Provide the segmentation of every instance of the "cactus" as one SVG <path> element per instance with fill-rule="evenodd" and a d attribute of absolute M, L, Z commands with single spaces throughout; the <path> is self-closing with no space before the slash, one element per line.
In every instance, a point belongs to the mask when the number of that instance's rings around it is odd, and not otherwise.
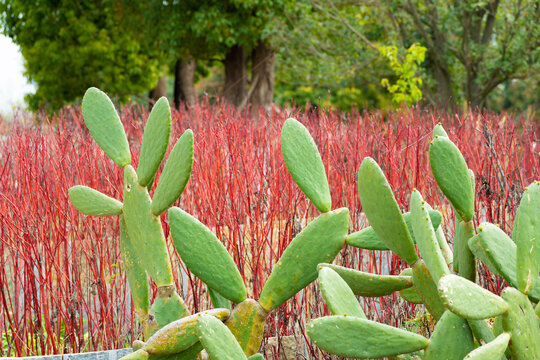
<path fill-rule="evenodd" d="M 191 215 L 172 205 L 182 193 L 190 176 L 193 160 L 193 134 L 189 129 L 178 139 L 164 167 L 152 199 L 148 193 L 166 151 L 171 127 L 170 109 L 166 99 L 160 99 L 151 112 L 144 133 L 138 170 L 133 168 L 125 134 L 118 116 L 111 102 L 103 92 L 93 88 L 88 90 L 83 100 L 83 112 L 86 124 L 97 143 L 115 163 L 124 168 L 124 203 L 120 202 L 89 188 L 77 186 L 70 189 L 70 199 L 75 207 L 85 214 L 97 216 L 121 215 L 121 249 L 137 315 L 146 330 L 147 342 L 136 341 L 133 345 L 135 351 L 125 359 L 194 359 L 204 347 L 212 359 L 262 358 L 257 353 L 261 343 L 267 315 L 317 278 L 319 263 L 330 263 L 345 244 L 349 221 L 348 210 L 344 208 L 331 211 L 331 200 L 324 166 L 314 141 L 305 127 L 293 119 L 288 119 L 283 126 L 281 145 L 286 165 L 294 180 L 305 194 L 322 213 L 295 237 L 275 265 L 269 278 L 263 288 L 259 301 L 248 298 L 242 277 L 224 246 L 208 228 Z M 189 316 L 184 304 L 172 285 L 171 265 L 159 216 L 168 209 L 172 241 L 178 253 L 190 271 L 207 285 L 212 302 L 218 309 Z M 147 273 L 158 287 L 156 300 L 149 310 Z M 401 289 L 411 284 L 407 279 L 398 278 L 393 288 Z M 231 311 L 230 301 L 237 304 Z M 356 305 L 357 315 L 362 309 Z"/>
<path fill-rule="evenodd" d="M 147 191 L 165 155 L 170 137 L 171 119 L 169 104 L 166 98 L 160 99 L 153 108 L 149 116 L 143 137 L 139 165 L 137 171 L 132 167 L 130 150 L 124 130 L 114 106 L 106 94 L 95 88 L 89 88 L 85 94 L 82 104 L 82 110 L 85 123 L 94 139 L 104 152 L 118 165 L 124 168 L 124 186 L 123 203 L 97 191 L 84 186 L 75 186 L 69 189 L 69 199 L 77 209 L 86 215 L 97 216 L 120 215 L 121 233 L 120 243 L 122 256 L 137 316 L 147 337 L 161 327 L 189 314 L 182 300 L 174 288 L 171 266 L 159 215 L 178 199 L 190 176 L 193 159 L 193 133 L 188 129 L 178 141 L 167 161 L 154 197 L 158 201 L 152 201 Z M 158 287 L 156 300 L 151 308 L 149 304 L 148 283 L 147 274 L 151 277 Z"/>
<path fill-rule="evenodd" d="M 390 357 L 394 359 L 405 358 L 405 354 L 420 351 L 416 356 L 425 360 L 500 359 L 525 360 L 540 359 L 540 305 L 534 305 L 540 299 L 540 227 L 536 226 L 540 205 L 540 183 L 535 182 L 526 189 L 517 212 L 511 239 L 497 226 L 487 223 L 482 224 L 475 233 L 472 221 L 474 213 L 474 178 L 459 151 L 439 124 L 435 128 L 429 152 L 431 167 L 437 183 L 452 205 L 456 217 L 453 255 L 434 217 L 435 213 L 416 189 L 412 191 L 408 219 L 401 213 L 382 171 L 372 159 L 365 158 L 359 169 L 358 190 L 363 209 L 371 227 L 351 235 L 346 239 L 349 245 L 374 250 L 391 250 L 410 265 L 398 276 L 371 275 L 332 265 L 321 265 L 319 279 L 324 299 L 333 315 L 313 320 L 308 326 L 308 335 L 317 346 L 333 354 L 357 358 Z M 433 334 L 429 340 L 399 329 L 386 327 L 366 319 L 364 313 L 357 310 L 352 295 L 370 296 L 376 292 L 369 290 L 376 283 L 389 291 L 376 296 L 397 291 L 407 301 L 423 304 L 437 321 Z M 483 262 L 492 272 L 503 277 L 510 284 L 499 297 L 476 284 L 476 258 Z M 487 318 L 496 318 L 492 328 L 486 323 Z M 383 277 L 393 278 L 392 283 L 383 284 Z M 417 254 L 413 244 L 417 245 L 421 258 Z"/>

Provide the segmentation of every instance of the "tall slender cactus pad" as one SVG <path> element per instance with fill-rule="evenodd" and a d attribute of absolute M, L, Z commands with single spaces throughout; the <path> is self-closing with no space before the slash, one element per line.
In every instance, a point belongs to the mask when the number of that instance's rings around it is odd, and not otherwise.
<path fill-rule="evenodd" d="M 168 147 L 171 128 L 171 116 L 169 102 L 165 97 L 161 97 L 154 105 L 150 114 L 144 131 L 138 168 L 137 169 L 137 176 L 140 185 L 146 187 L 151 183 L 164 157 Z"/>
<path fill-rule="evenodd" d="M 129 236 L 131 240 L 139 258 L 149 274 L 158 286 L 167 286 L 171 284 L 173 280 L 170 259 L 167 251 L 164 234 L 159 218 L 153 215 L 150 210 L 152 202 L 148 193 L 147 188 L 139 185 L 135 171 L 129 164 L 124 170 L 124 204 L 123 213 Z"/>
<path fill-rule="evenodd" d="M 413 243 L 412 239 L 391 188 L 384 174 L 378 165 L 372 158 L 367 157 L 363 160 L 358 173 L 358 191 L 363 210 L 368 220 L 380 239 L 396 254 L 406 261 L 410 265 L 414 264 L 418 259 Z"/>
<path fill-rule="evenodd" d="M 84 95 L 82 102 L 82 110 L 84 121 L 92 136 L 104 152 L 119 166 L 123 167 L 131 163 L 131 156 L 127 139 L 123 126 L 113 104 L 107 95 L 97 88 L 89 88 Z"/>
<path fill-rule="evenodd" d="M 294 119 L 290 118 L 285 121 L 282 128 L 281 137 L 281 148 L 284 160 L 288 170 L 295 182 L 311 201 L 320 212 L 329 212 L 331 208 L 331 198 L 326 174 L 322 160 L 315 143 L 308 131 L 301 123 Z"/>
<path fill-rule="evenodd" d="M 193 164 L 194 146 L 193 132 L 188 129 L 184 133 L 177 141 L 166 162 L 158 184 L 155 190 L 151 210 L 154 215 L 158 216 L 169 208 L 179 198 L 186 186 L 191 174 Z"/>

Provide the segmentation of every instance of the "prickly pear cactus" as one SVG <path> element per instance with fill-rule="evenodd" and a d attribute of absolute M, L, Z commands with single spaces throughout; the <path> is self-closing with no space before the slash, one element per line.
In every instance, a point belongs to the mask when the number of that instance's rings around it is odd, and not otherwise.
<path fill-rule="evenodd" d="M 136 314 L 147 337 L 160 328 L 175 320 L 189 315 L 183 301 L 177 293 L 174 287 L 170 261 L 161 224 L 160 215 L 178 199 L 186 185 L 191 173 L 193 158 L 193 134 L 189 129 L 179 138 L 166 163 L 152 201 L 148 190 L 165 155 L 169 141 L 171 126 L 171 116 L 168 100 L 162 97 L 155 105 L 148 118 L 143 137 L 139 164 L 136 171 L 131 164 L 131 155 L 127 139 L 119 117 L 112 103 L 105 93 L 95 88 L 89 88 L 82 101 L 82 110 L 85 123 L 95 141 L 108 156 L 124 170 L 123 203 L 86 186 L 79 185 L 69 189 L 69 199 L 78 210 L 87 215 L 96 216 L 120 215 L 121 232 L 120 243 L 124 267 L 126 271 Z M 150 308 L 148 274 L 158 287 L 155 303 Z"/>
<path fill-rule="evenodd" d="M 115 163 L 124 168 L 124 203 L 84 186 L 75 186 L 70 189 L 70 200 L 79 211 L 92 216 L 120 215 L 122 256 L 138 318 L 145 325 L 147 342 L 137 341 L 133 344 L 134 352 L 125 359 L 196 359 L 203 348 L 212 359 L 263 359 L 258 353 L 267 315 L 317 278 L 319 263 L 331 263 L 346 242 L 349 219 L 347 208 L 331 210 L 331 199 L 326 175 L 321 158 L 314 141 L 305 127 L 294 119 L 288 119 L 283 126 L 281 144 L 286 165 L 294 180 L 322 214 L 314 220 L 294 238 L 274 267 L 263 289 L 259 300 L 249 299 L 242 277 L 224 246 L 210 230 L 193 216 L 176 207 L 171 207 L 181 194 L 190 176 L 193 160 L 193 134 L 189 129 L 179 138 L 164 167 L 152 199 L 148 192 L 165 154 L 170 134 L 170 111 L 167 99 L 160 99 L 151 112 L 144 132 L 139 166 L 135 170 L 131 165 L 130 151 L 122 125 L 112 103 L 104 93 L 91 87 L 83 98 L 83 116 L 91 134 L 98 144 Z M 167 252 L 159 215 L 168 209 L 172 241 L 178 253 L 190 271 L 207 285 L 212 302 L 216 309 L 190 316 L 172 284 L 171 264 Z M 151 309 L 149 303 L 147 273 L 158 286 L 157 297 Z M 403 288 L 403 279 L 398 279 L 397 289 Z M 231 302 L 237 305 L 231 310 Z"/>
<path fill-rule="evenodd" d="M 528 360 L 540 359 L 540 305 L 536 304 L 540 299 L 540 225 L 537 220 L 540 213 L 540 182 L 535 182 L 526 188 L 516 215 L 511 238 L 496 226 L 488 223 L 481 224 L 476 234 L 472 221 L 474 214 L 474 178 L 458 148 L 451 141 L 440 124 L 435 127 L 429 152 L 431 168 L 438 185 L 453 207 L 456 217 L 453 256 L 439 224 L 439 213 L 432 210 L 417 190 L 413 190 L 410 200 L 410 213 L 402 214 L 384 175 L 374 160 L 367 158 L 361 164 L 358 175 L 358 190 L 363 209 L 371 226 L 347 237 L 348 245 L 370 250 L 391 250 L 410 266 L 398 276 L 374 275 L 323 263 L 319 268 L 319 279 L 321 291 L 333 316 L 313 320 L 308 326 L 308 335 L 317 346 L 331 353 L 352 358 L 374 358 L 405 359 L 409 353 L 415 353 L 414 358 L 427 360 L 496 359 Z M 407 301 L 424 304 L 437 323 L 430 339 L 402 330 L 367 320 L 354 295 L 367 296 L 382 296 L 396 291 Z M 493 273 L 503 277 L 510 284 L 499 297 L 476 284 L 476 259 L 482 261 Z M 485 319 L 496 319 L 492 327 Z"/>

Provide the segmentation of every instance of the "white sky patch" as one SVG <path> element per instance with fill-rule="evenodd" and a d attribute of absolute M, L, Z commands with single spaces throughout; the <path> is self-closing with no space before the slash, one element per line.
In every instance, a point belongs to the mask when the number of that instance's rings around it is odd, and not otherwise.
<path fill-rule="evenodd" d="M 35 92 L 35 85 L 29 84 L 23 73 L 24 71 L 23 58 L 19 50 L 18 46 L 13 43 L 10 38 L 0 34 L 0 114 L 6 115 L 10 115 L 16 107 L 25 107 L 24 98 L 24 94 Z"/>

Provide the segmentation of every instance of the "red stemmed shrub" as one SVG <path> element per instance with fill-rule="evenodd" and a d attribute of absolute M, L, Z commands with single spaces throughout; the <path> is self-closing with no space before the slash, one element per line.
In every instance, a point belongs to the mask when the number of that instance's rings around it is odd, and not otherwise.
<path fill-rule="evenodd" d="M 3 343 L 0 356 L 15 356 L 87 351 L 127 347 L 137 334 L 125 277 L 119 258 L 119 230 L 117 219 L 87 217 L 77 212 L 68 201 L 68 187 L 78 184 L 88 185 L 116 198 L 121 199 L 122 171 L 109 160 L 90 137 L 78 108 L 66 108 L 59 115 L 36 124 L 17 118 L 11 122 L 0 120 L 0 333 Z M 446 220 L 451 221 L 452 214 L 431 177 L 426 150 L 434 124 L 440 121 L 461 150 L 476 176 L 478 219 L 500 224 L 505 231 L 510 228 L 522 188 L 538 177 L 539 159 L 536 143 L 538 128 L 537 123 L 486 113 L 472 113 L 462 116 L 441 114 L 414 109 L 388 114 L 380 113 L 290 112 L 306 125 L 318 144 L 328 174 L 334 208 L 345 206 L 350 209 L 353 232 L 365 226 L 356 189 L 356 173 L 364 156 L 373 156 L 384 170 L 400 204 L 406 211 L 411 188 L 418 188 L 429 202 L 443 211 Z M 188 109 L 173 112 L 173 141 L 187 128 L 193 129 L 195 136 L 195 160 L 192 177 L 178 204 L 213 229 L 229 250 L 244 277 L 251 296 L 257 297 L 272 267 L 292 238 L 316 213 L 287 173 L 280 151 L 279 133 L 288 112 L 253 115 L 249 112 L 238 112 L 229 106 L 200 103 Z M 306 340 L 304 328 L 309 319 L 327 314 L 327 309 L 313 284 L 276 311 L 267 324 L 267 336 L 296 335 L 303 353 L 314 358 L 321 356 Z M 346 248 L 337 261 L 347 266 L 372 272 L 398 273 L 404 264 L 389 254 Z M 206 288 L 184 268 L 171 247 L 177 286 L 192 311 L 199 311 L 208 306 Z M 365 302 L 367 314 L 380 322 L 400 326 L 404 313 L 415 311 L 411 305 L 392 306 L 391 296 Z M 136 163 L 147 111 L 138 107 L 124 107 L 121 114 Z M 502 281 L 482 270 L 482 281 L 495 292 L 501 289 Z"/>

